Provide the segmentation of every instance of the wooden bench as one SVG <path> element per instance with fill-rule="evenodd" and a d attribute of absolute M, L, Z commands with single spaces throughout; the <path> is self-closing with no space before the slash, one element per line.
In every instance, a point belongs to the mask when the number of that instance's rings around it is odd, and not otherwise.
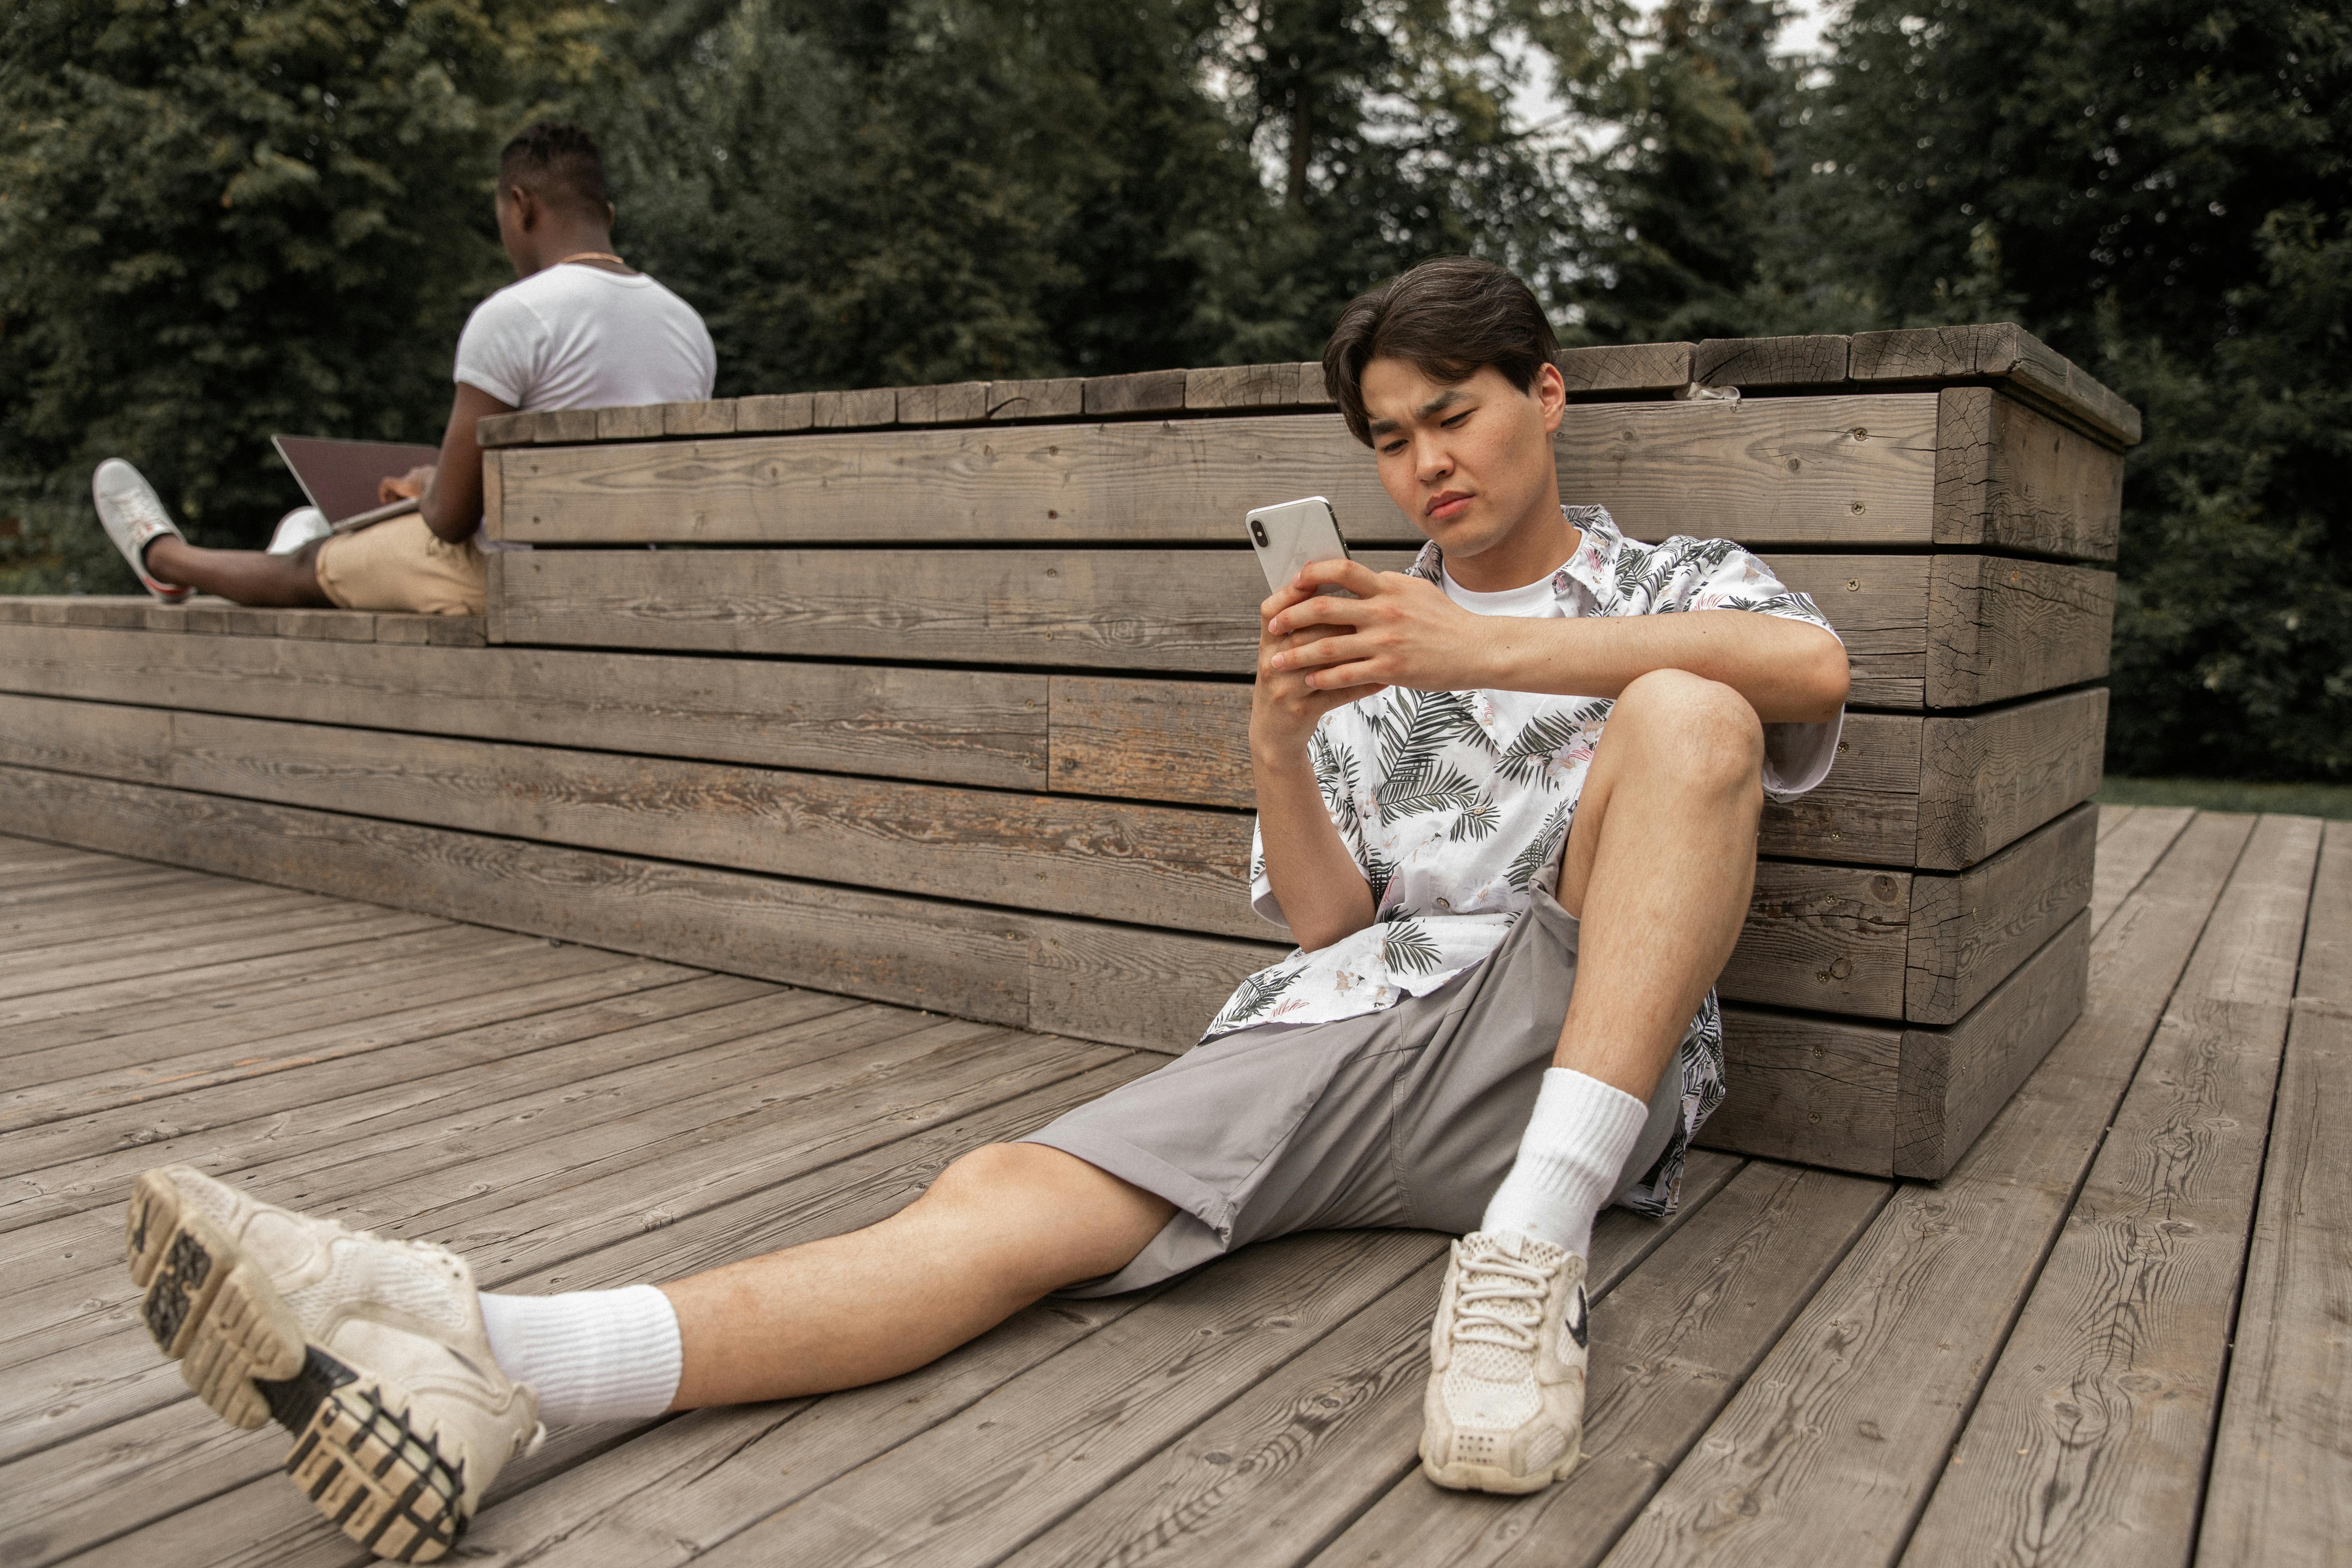
<path fill-rule="evenodd" d="M 1400 566 L 1418 542 L 1324 395 L 1318 367 L 1286 363 L 1078 380 L 866 390 L 486 420 L 489 531 L 531 551 L 493 554 L 487 621 L 87 599 L 0 602 L 0 829 L 1081 1038 L 1181 1051 L 1239 978 L 1284 951 L 1244 899 L 1251 799 L 1244 731 L 1261 579 L 1237 527 L 1248 506 L 1321 492 L 1371 564 Z M 1733 1092 L 1706 1131 L 1719 1147 L 1885 1174 L 1941 1176 L 2082 1007 L 2109 637 L 2123 447 L 2139 433 L 2130 407 L 2012 326 L 1571 351 L 1561 361 L 1575 397 L 1559 439 L 1564 497 L 1606 505 L 1629 533 L 1736 536 L 1822 605 L 1850 646 L 1853 710 L 1829 783 L 1768 818 L 1748 931 L 1722 980 Z M 1671 396 L 1692 381 L 1743 390 L 1738 401 Z"/>

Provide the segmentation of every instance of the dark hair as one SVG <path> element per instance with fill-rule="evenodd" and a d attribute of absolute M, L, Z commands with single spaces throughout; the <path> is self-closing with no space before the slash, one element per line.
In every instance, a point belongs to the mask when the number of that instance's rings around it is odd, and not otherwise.
<path fill-rule="evenodd" d="M 1552 362 L 1559 349 L 1555 334 L 1533 292 L 1509 269 L 1465 256 L 1430 259 L 1355 299 L 1344 309 L 1323 353 L 1326 387 L 1337 399 L 1350 433 L 1368 446 L 1371 441 L 1360 383 L 1363 368 L 1375 357 L 1407 360 L 1433 380 L 1456 384 L 1490 364 L 1524 391 L 1531 390 L 1542 365 Z"/>
<path fill-rule="evenodd" d="M 505 145 L 499 157 L 499 185 L 501 190 L 519 184 L 551 205 L 573 201 L 600 216 L 608 198 L 600 153 L 591 133 L 576 123 L 541 121 L 526 127 Z"/>

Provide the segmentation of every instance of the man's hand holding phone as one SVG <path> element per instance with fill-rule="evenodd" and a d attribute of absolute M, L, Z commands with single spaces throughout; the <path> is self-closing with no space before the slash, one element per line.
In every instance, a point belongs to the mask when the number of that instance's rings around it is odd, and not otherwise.
<path fill-rule="evenodd" d="M 1525 626 L 1509 619 L 1477 616 L 1454 603 L 1437 585 L 1410 574 L 1372 572 L 1357 562 L 1317 561 L 1301 569 L 1289 588 L 1267 600 L 1262 616 L 1261 687 L 1270 671 L 1286 679 L 1296 679 L 1317 696 L 1334 696 L 1319 711 L 1392 684 L 1425 690 L 1463 690 L 1495 684 L 1496 640 Z M 1320 592 L 1333 586 L 1345 588 L 1354 596 L 1341 599 Z"/>
<path fill-rule="evenodd" d="M 1324 624 L 1323 609 L 1340 601 L 1318 595 L 1315 587 L 1300 585 L 1311 566 L 1293 583 L 1269 595 L 1260 605 L 1261 635 L 1251 723 L 1252 749 L 1265 762 L 1286 763 L 1303 759 L 1309 736 L 1324 713 L 1382 689 L 1381 683 L 1351 687 L 1317 686 L 1309 670 L 1284 667 L 1281 661 L 1294 650 L 1346 632 L 1347 627 Z M 1283 616 L 1302 605 L 1296 626 L 1277 633 L 1274 628 Z M 1336 562 L 1320 565 L 1343 566 L 1349 563 Z"/>

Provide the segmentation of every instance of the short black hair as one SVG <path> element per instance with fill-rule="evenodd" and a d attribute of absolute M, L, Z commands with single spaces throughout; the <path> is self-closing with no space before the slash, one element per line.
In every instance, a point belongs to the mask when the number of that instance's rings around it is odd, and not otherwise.
<path fill-rule="evenodd" d="M 575 203 L 600 216 L 609 200 L 600 153 L 592 133 L 576 123 L 541 120 L 523 129 L 504 146 L 499 158 L 499 190 L 520 185 L 551 205 Z"/>
<path fill-rule="evenodd" d="M 1524 391 L 1531 390 L 1542 365 L 1554 361 L 1559 351 L 1555 332 L 1530 289 L 1508 268 L 1468 257 L 1444 257 L 1426 261 L 1356 298 L 1344 309 L 1323 353 L 1326 387 L 1337 400 L 1349 428 L 1359 441 L 1370 445 L 1370 424 L 1360 381 L 1365 365 L 1377 357 L 1405 359 L 1435 381 L 1457 384 L 1490 364 Z"/>

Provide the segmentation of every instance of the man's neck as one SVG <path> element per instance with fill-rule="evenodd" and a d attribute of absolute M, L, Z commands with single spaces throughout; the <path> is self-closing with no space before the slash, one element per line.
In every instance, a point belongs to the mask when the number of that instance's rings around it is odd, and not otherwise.
<path fill-rule="evenodd" d="M 1475 593 L 1496 593 L 1522 587 L 1551 575 L 1572 556 L 1581 542 L 1581 534 L 1555 505 L 1545 513 L 1530 514 L 1500 541 L 1473 556 L 1445 555 L 1444 570 L 1459 586 Z"/>
<path fill-rule="evenodd" d="M 574 257 L 609 257 L 612 252 L 612 240 L 609 229 L 582 226 L 534 237 L 539 242 L 535 247 L 535 264 L 527 271 L 519 272 L 519 278 L 528 278 Z M 613 269 L 607 261 L 606 269 Z"/>

